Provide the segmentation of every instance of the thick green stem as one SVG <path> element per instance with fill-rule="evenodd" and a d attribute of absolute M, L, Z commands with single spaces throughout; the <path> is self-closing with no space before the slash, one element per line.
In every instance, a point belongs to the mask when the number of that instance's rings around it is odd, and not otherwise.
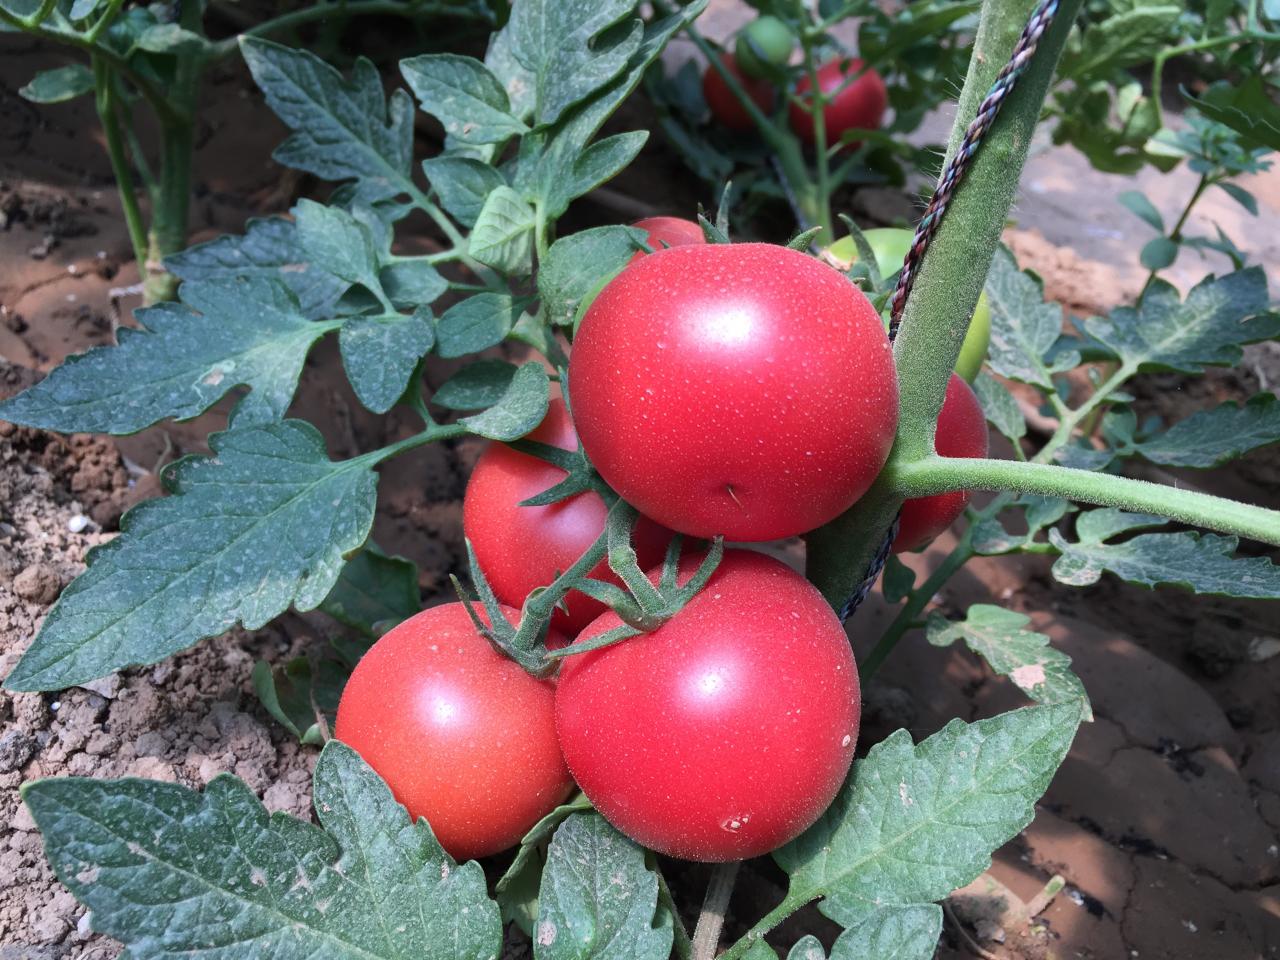
<path fill-rule="evenodd" d="M 108 156 L 117 185 L 130 242 L 140 270 L 147 256 L 147 232 L 138 202 L 115 103 L 115 78 L 108 63 L 95 55 L 91 60 L 94 79 L 96 108 L 102 125 Z"/>
<path fill-rule="evenodd" d="M 162 153 L 158 184 L 154 197 L 151 226 L 148 232 L 145 258 L 139 262 L 139 269 L 143 276 L 144 301 L 149 304 L 174 298 L 178 280 L 164 268 L 164 259 L 184 248 L 186 244 L 191 186 L 191 168 L 193 156 L 194 130 L 190 122 L 161 125 Z"/>
<path fill-rule="evenodd" d="M 807 35 L 802 35 L 802 44 L 811 97 L 808 106 L 810 110 L 813 124 L 816 173 L 817 225 L 823 228 L 818 241 L 821 246 L 827 246 L 835 240 L 831 210 L 830 158 L 828 154 L 828 135 L 825 112 L 827 98 L 821 89 L 815 52 Z"/>
<path fill-rule="evenodd" d="M 1207 494 L 1136 479 L 1054 465 L 1007 460 L 931 457 L 895 467 L 886 478 L 898 494 L 908 499 L 956 490 L 1003 490 L 1069 499 L 1081 502 L 1159 515 L 1184 523 L 1280 546 L 1280 512 Z"/>

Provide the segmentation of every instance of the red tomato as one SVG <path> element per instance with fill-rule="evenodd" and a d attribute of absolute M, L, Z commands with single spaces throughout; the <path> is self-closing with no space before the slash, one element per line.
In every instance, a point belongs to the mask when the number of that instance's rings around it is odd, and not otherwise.
<path fill-rule="evenodd" d="M 573 786 L 558 746 L 554 723 L 554 684 L 531 677 L 477 633 L 462 602 L 455 602 L 427 609 L 387 632 L 361 659 L 344 689 L 337 714 L 335 737 L 355 749 L 387 783 L 413 818 L 425 817 L 445 850 L 458 861 L 490 855 L 517 844 L 530 827 L 567 797 Z M 519 613 L 507 607 L 503 613 L 513 620 Z M 475 611 L 488 622 L 478 605 Z"/>
<path fill-rule="evenodd" d="M 708 66 L 703 75 L 703 94 L 714 119 L 727 129 L 736 132 L 745 132 L 754 129 L 755 125 L 751 117 L 720 74 L 713 66 Z M 745 76 L 739 68 L 733 55 L 726 52 L 721 55 L 721 62 L 738 81 L 752 101 L 766 114 L 772 109 L 774 98 L 773 84 L 766 80 L 754 80 Z"/>
<path fill-rule="evenodd" d="M 708 244 L 675 248 L 633 262 L 601 292 L 584 317 L 570 358 L 569 373 L 577 426 L 587 454 L 607 482 L 641 512 L 667 527 L 700 537 L 724 534 L 729 540 L 756 541 L 786 537 L 815 528 L 839 515 L 864 493 L 882 468 L 894 439 L 898 406 L 897 382 L 889 343 L 880 317 L 864 295 L 834 268 L 797 251 L 766 244 Z"/>
<path fill-rule="evenodd" d="M 980 458 L 988 456 L 988 432 L 983 410 L 972 388 L 958 376 L 952 373 L 938 420 L 935 438 L 936 453 L 942 457 Z M 970 491 L 955 491 L 906 501 L 902 508 L 899 531 L 893 545 L 894 553 L 921 549 L 951 525 L 963 512 L 970 498 Z"/>
<path fill-rule="evenodd" d="M 868 69 L 836 94 L 833 100 L 823 110 L 828 146 L 837 143 L 844 131 L 859 129 L 879 129 L 887 104 L 887 91 L 882 77 L 873 69 Z M 846 82 L 846 78 L 857 75 L 864 65 L 864 60 L 855 59 L 830 61 L 818 69 L 818 86 L 825 94 L 837 90 Z M 813 116 L 799 104 L 793 101 L 788 109 L 791 129 L 807 144 L 813 145 L 815 137 Z M 796 94 L 810 106 L 813 99 L 804 95 L 812 88 L 807 74 L 797 83 Z"/>
<path fill-rule="evenodd" d="M 566 476 L 563 470 L 535 457 L 519 453 L 502 443 L 492 443 L 479 458 L 467 486 L 464 499 L 464 534 L 471 542 L 480 566 L 500 601 L 520 609 L 532 589 L 550 584 L 587 550 L 604 529 L 607 512 L 603 499 L 592 491 L 547 506 L 523 507 L 518 504 L 552 487 Z M 527 438 L 567 450 L 577 450 L 577 437 L 562 399 L 553 397 L 545 420 Z M 557 609 L 552 620 L 552 629 L 571 636 L 606 610 L 604 605 L 574 591 L 564 599 L 568 611 Z M 661 563 L 672 534 L 643 516 L 636 525 L 633 540 L 642 569 Z M 604 560 L 589 575 L 621 585 Z"/>
<path fill-rule="evenodd" d="M 647 231 L 648 237 L 648 244 L 656 253 L 665 246 L 672 247 L 693 244 L 706 244 L 705 236 L 701 227 L 698 223 L 680 218 L 664 216 L 636 220 L 631 226 Z M 638 252 L 631 258 L 632 262 L 646 254 Z"/>
<path fill-rule="evenodd" d="M 556 723 L 564 754 L 577 782 L 602 815 L 628 836 L 663 854 L 715 863 L 761 855 L 795 838 L 825 810 L 843 782 L 852 761 L 859 726 L 860 698 L 856 666 L 842 625 L 816 589 L 782 562 L 747 550 L 729 550 L 707 586 L 683 610 L 657 630 L 596 651 L 568 658 L 562 666 L 556 694 Z M 596 636 L 621 622 L 611 610 L 585 629 L 580 639 Z M 695 569 L 692 561 L 682 564 L 682 581 Z"/>

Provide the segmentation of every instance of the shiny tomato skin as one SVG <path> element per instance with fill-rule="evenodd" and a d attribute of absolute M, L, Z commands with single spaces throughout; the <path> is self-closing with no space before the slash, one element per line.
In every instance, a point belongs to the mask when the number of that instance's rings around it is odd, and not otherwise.
<path fill-rule="evenodd" d="M 565 478 L 563 469 L 494 441 L 476 462 L 464 496 L 463 513 L 464 534 L 471 542 L 480 565 L 500 601 L 519 610 L 533 588 L 549 585 L 587 550 L 604 529 L 607 512 L 603 499 L 592 491 L 546 506 L 519 507 L 519 503 L 548 489 Z M 577 450 L 577 437 L 562 398 L 552 398 L 545 421 L 526 438 L 568 450 Z M 566 610 L 556 609 L 550 626 L 569 638 L 606 610 L 603 604 L 573 591 L 565 599 Z M 660 563 L 673 533 L 642 516 L 634 529 L 633 542 L 642 569 Z M 589 575 L 621 585 L 603 560 Z"/>
<path fill-rule="evenodd" d="M 425 817 L 445 850 L 458 862 L 496 853 L 517 844 L 530 827 L 567 797 L 573 785 L 559 749 L 554 724 L 554 684 L 531 677 L 477 633 L 462 602 L 432 607 L 403 622 L 379 639 L 361 659 L 344 689 L 337 714 L 335 737 L 354 749 L 382 777 L 413 818 Z M 513 623 L 519 612 L 507 607 L 503 611 Z"/>
<path fill-rule="evenodd" d="M 885 462 L 897 427 L 898 389 L 891 351 L 881 318 L 865 296 L 837 270 L 803 253 L 767 244 L 708 244 L 663 250 L 631 264 L 603 290 L 583 319 L 568 367 L 577 428 L 589 458 L 612 488 L 645 515 L 674 530 L 701 537 L 723 534 L 732 541 L 759 541 L 797 535 L 835 518 L 867 490 Z"/>
<path fill-rule="evenodd" d="M 989 440 L 984 412 L 973 389 L 960 377 L 953 373 L 949 380 L 943 406 L 939 415 L 935 438 L 935 450 L 940 457 L 981 458 L 988 456 Z M 906 501 L 902 508 L 899 531 L 892 548 L 895 553 L 921 549 L 949 527 L 962 514 L 970 499 L 970 491 L 956 491 Z"/>
<path fill-rule="evenodd" d="M 704 97 L 714 119 L 727 130 L 741 133 L 754 129 L 754 121 L 716 69 L 709 65 L 703 75 L 702 86 Z M 721 55 L 721 62 L 738 81 L 752 101 L 766 114 L 772 109 L 774 98 L 774 88 L 768 80 L 754 80 L 744 75 L 732 54 L 727 52 Z"/>
<path fill-rule="evenodd" d="M 637 220 L 631 226 L 646 231 L 648 236 L 647 243 L 656 252 L 667 247 L 706 243 L 705 236 L 701 227 L 698 223 L 681 218 L 666 216 L 660 216 Z M 631 257 L 631 262 L 646 255 L 641 251 Z"/>
<path fill-rule="evenodd" d="M 838 93 L 833 101 L 824 108 L 827 142 L 829 146 L 837 143 L 845 131 L 859 129 L 879 129 L 888 103 L 887 92 L 883 79 L 873 68 L 868 70 Z M 864 63 L 860 58 L 829 61 L 818 69 L 818 87 L 825 93 L 839 89 L 848 76 L 856 75 L 863 67 Z M 813 118 L 800 104 L 793 102 L 788 109 L 791 129 L 808 145 L 813 145 L 815 138 Z M 796 94 L 803 100 L 811 100 L 804 95 L 812 89 L 809 76 L 803 76 L 796 85 Z"/>
<path fill-rule="evenodd" d="M 842 625 L 815 588 L 779 560 L 746 550 L 728 550 L 708 585 L 679 613 L 656 630 L 604 649 L 566 658 L 556 687 L 556 722 L 565 758 L 579 785 L 604 817 L 642 845 L 674 857 L 714 863 L 766 854 L 797 836 L 821 815 L 843 783 L 854 754 L 861 712 L 857 669 Z M 580 641 L 619 625 L 612 610 L 584 629 Z M 683 580 L 695 569 L 693 561 L 682 563 Z"/>

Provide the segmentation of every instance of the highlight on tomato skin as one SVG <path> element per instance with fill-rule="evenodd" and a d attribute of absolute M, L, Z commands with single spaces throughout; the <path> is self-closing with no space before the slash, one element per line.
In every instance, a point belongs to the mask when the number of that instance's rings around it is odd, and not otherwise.
<path fill-rule="evenodd" d="M 535 588 L 547 586 L 579 559 L 604 530 L 608 510 L 600 495 L 591 490 L 545 507 L 519 505 L 559 483 L 567 474 L 557 466 L 499 442 L 491 442 L 477 461 L 463 496 L 463 526 L 481 568 L 499 600 L 518 609 Z M 569 639 L 606 609 L 603 604 L 572 590 L 552 614 L 551 629 Z M 542 424 L 526 438 L 566 450 L 577 450 L 577 436 L 562 397 L 553 397 Z M 632 542 L 642 569 L 660 563 L 673 534 L 642 515 L 634 528 Z M 603 560 L 588 575 L 621 586 L 621 581 Z M 552 638 L 547 646 L 554 650 L 560 643 Z"/>
<path fill-rule="evenodd" d="M 714 121 L 730 131 L 740 133 L 752 130 L 755 126 L 753 119 L 714 66 L 708 64 L 703 75 L 702 86 L 703 94 Z M 766 80 L 754 80 L 744 75 L 732 53 L 724 52 L 719 59 L 729 73 L 734 76 L 752 101 L 765 113 L 771 112 L 776 94 L 772 83 Z"/>
<path fill-rule="evenodd" d="M 763 855 L 799 835 L 826 810 L 846 777 L 854 755 L 860 719 L 860 692 L 856 665 L 841 623 L 816 588 L 780 561 L 749 550 L 729 550 L 703 591 L 656 631 L 564 660 L 556 692 L 556 723 L 565 758 L 580 787 L 604 817 L 643 846 L 683 859 L 719 862 Z M 583 630 L 579 642 L 618 626 L 619 617 L 610 611 Z M 688 580 L 701 556 L 682 560 L 680 582 Z"/>
<path fill-rule="evenodd" d="M 828 146 L 838 143 L 845 131 L 863 129 L 879 129 L 888 104 L 887 90 L 882 76 L 870 67 L 846 85 L 847 78 L 857 75 L 866 66 L 860 58 L 831 60 L 818 68 L 817 75 L 819 89 L 828 94 L 835 92 L 834 99 L 822 109 Z M 792 102 L 789 107 L 789 120 L 792 131 L 806 144 L 812 146 L 816 137 L 813 114 L 799 103 Z M 813 89 L 809 76 L 802 76 L 796 86 L 796 96 L 812 107 L 812 96 L 805 97 Z"/>
<path fill-rule="evenodd" d="M 578 430 L 589 459 L 611 487 L 642 513 L 672 530 L 699 537 L 722 535 L 733 541 L 761 541 L 801 534 L 833 519 L 855 502 L 875 480 L 889 454 L 897 424 L 898 386 L 890 347 L 881 318 L 863 293 L 835 268 L 802 253 L 767 243 L 679 246 L 631 264 L 602 290 L 582 320 L 569 362 L 570 391 Z"/>
<path fill-rule="evenodd" d="M 953 373 L 949 380 L 943 405 L 938 418 L 934 447 L 939 456 L 961 458 L 984 458 L 989 453 L 989 437 L 984 412 L 974 391 L 964 379 Z M 949 527 L 964 512 L 972 493 L 961 490 L 908 500 L 903 504 L 899 524 L 899 531 L 892 547 L 893 552 L 898 553 L 922 549 Z"/>
<path fill-rule="evenodd" d="M 560 751 L 554 725 L 554 684 L 529 675 L 480 636 L 461 601 L 432 607 L 405 621 L 380 638 L 361 659 L 344 689 L 337 713 L 335 737 L 357 751 L 388 785 L 413 818 L 425 817 L 444 849 L 458 862 L 495 854 L 518 843 L 530 827 L 567 797 L 573 785 Z M 503 612 L 514 624 L 519 611 L 503 607 Z M 489 622 L 479 604 L 472 607 L 485 623 Z"/>

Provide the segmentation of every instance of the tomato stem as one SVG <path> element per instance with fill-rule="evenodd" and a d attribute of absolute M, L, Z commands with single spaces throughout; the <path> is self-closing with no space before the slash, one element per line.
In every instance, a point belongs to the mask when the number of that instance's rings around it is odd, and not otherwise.
<path fill-rule="evenodd" d="M 737 860 L 715 865 L 712 873 L 692 941 L 692 960 L 713 960 L 718 946 L 728 905 L 741 863 Z"/>

